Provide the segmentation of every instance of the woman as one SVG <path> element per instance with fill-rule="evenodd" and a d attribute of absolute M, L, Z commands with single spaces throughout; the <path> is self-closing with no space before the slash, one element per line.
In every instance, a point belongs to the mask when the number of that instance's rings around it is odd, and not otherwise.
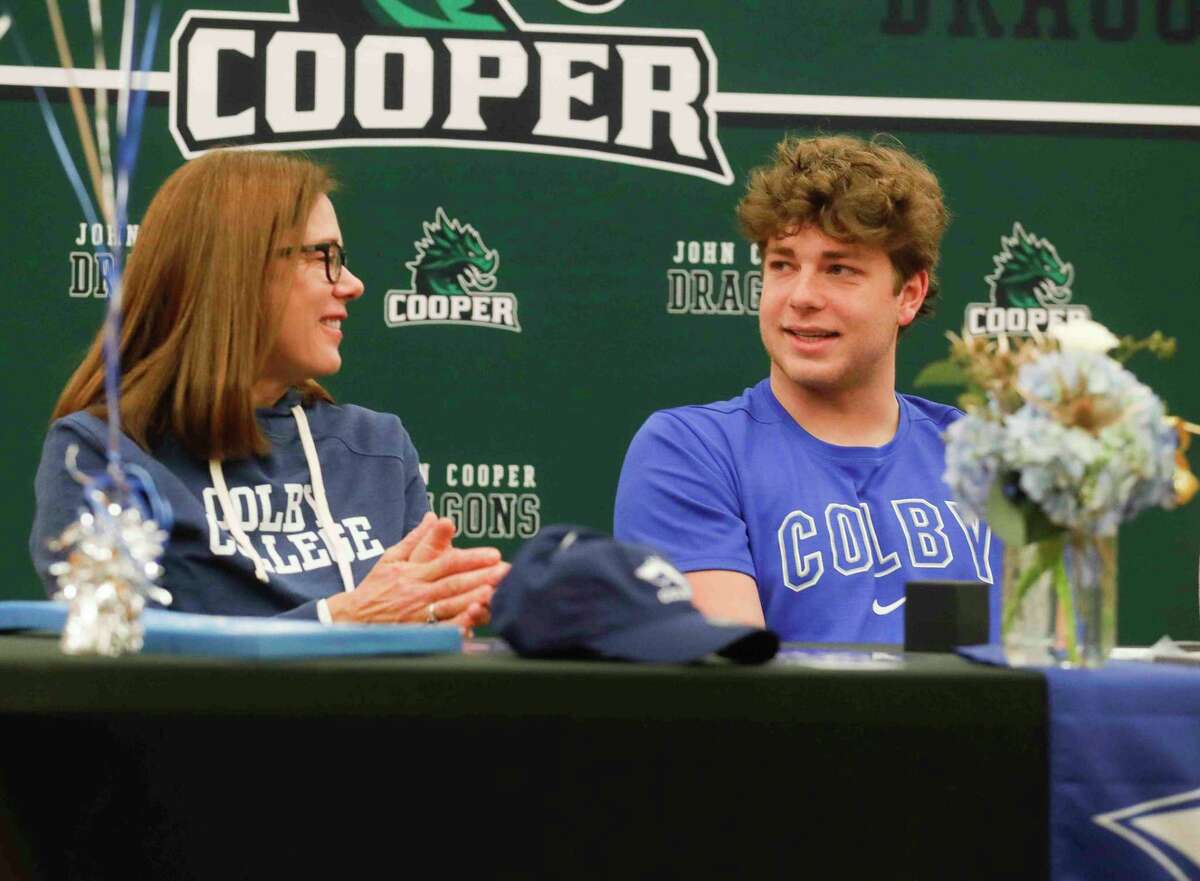
<path fill-rule="evenodd" d="M 363 284 L 346 265 L 342 236 L 328 195 L 335 185 L 323 168 L 298 157 L 258 152 L 216 151 L 183 166 L 170 177 L 150 203 L 124 276 L 121 411 L 123 458 L 147 470 L 176 519 L 162 563 L 175 610 L 218 614 L 279 615 L 335 621 L 450 621 L 467 630 L 487 621 L 493 587 L 508 570 L 494 548 L 452 549 L 453 524 L 430 514 L 415 447 L 397 417 L 337 404 L 314 379 L 337 372 L 347 307 L 363 294 Z M 82 492 L 63 464 L 70 445 L 79 447 L 78 468 L 99 475 L 105 464 L 104 362 L 99 334 L 59 398 L 36 478 L 37 508 L 31 538 L 33 560 L 50 594 L 55 591 L 47 542 L 78 516 Z"/>

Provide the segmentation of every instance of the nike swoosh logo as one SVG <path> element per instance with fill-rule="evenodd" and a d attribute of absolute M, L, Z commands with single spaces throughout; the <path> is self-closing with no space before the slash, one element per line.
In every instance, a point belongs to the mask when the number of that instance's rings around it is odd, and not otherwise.
<path fill-rule="evenodd" d="M 878 599 L 873 600 L 873 604 L 872 608 L 874 613 L 881 616 L 889 614 L 899 608 L 906 601 L 906 597 L 902 597 L 897 600 L 887 605 L 881 605 Z"/>

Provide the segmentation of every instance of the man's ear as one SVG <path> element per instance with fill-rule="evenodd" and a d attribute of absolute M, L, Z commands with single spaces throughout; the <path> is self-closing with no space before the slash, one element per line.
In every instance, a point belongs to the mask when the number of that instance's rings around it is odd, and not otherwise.
<path fill-rule="evenodd" d="M 920 269 L 905 281 L 898 292 L 899 304 L 899 323 L 901 327 L 907 326 L 914 321 L 928 293 L 929 279 L 929 271 Z"/>

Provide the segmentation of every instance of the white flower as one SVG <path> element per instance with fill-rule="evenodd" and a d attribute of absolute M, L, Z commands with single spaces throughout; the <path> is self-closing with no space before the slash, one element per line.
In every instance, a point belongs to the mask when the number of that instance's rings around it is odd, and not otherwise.
<path fill-rule="evenodd" d="M 1104 354 L 1119 345 L 1119 340 L 1104 325 L 1089 319 L 1059 323 L 1050 328 L 1048 332 L 1049 336 L 1057 341 L 1063 351 L 1078 351 Z"/>

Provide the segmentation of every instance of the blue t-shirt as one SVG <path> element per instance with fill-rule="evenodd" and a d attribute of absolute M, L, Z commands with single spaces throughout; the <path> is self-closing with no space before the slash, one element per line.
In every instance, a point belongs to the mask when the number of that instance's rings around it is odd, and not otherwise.
<path fill-rule="evenodd" d="M 195 458 L 174 436 L 161 439 L 149 453 L 122 435 L 121 451 L 125 461 L 143 467 L 172 508 L 175 520 L 162 561 L 166 573 L 159 582 L 173 594 L 173 610 L 211 614 L 316 617 L 316 601 L 344 590 L 337 565 L 330 554 L 315 513 L 311 476 L 291 407 L 300 402 L 299 392 L 291 391 L 272 407 L 256 410 L 256 419 L 271 445 L 270 454 L 222 462 L 222 471 L 239 524 L 266 568 L 268 582 L 257 580 L 253 561 L 237 547 L 212 482 L 207 461 Z M 322 473 L 327 500 L 341 547 L 348 550 L 355 584 L 361 583 L 383 552 L 413 528 L 429 508 L 413 442 L 397 417 L 350 405 L 341 406 L 318 401 L 305 408 Z M 32 560 L 50 595 L 58 589 L 47 568 L 62 555 L 52 553 L 45 544 L 78 517 L 83 500 L 81 488 L 63 467 L 67 446 L 78 446 L 78 468 L 91 475 L 104 470 L 105 423 L 79 411 L 56 421 L 48 432 L 35 482 L 36 510 L 30 541 Z"/>
<path fill-rule="evenodd" d="M 629 446 L 617 491 L 614 532 L 619 539 L 655 544 L 683 571 L 732 570 L 755 578 L 767 625 L 788 641 L 902 643 L 905 584 L 911 580 L 976 580 L 991 584 L 991 632 L 994 640 L 999 630 L 1001 545 L 988 528 L 957 506 L 945 484 L 943 430 L 962 414 L 953 407 L 898 393 L 899 423 L 894 439 L 880 447 L 847 447 L 825 443 L 805 431 L 778 402 L 766 379 L 732 400 L 656 412 L 645 422 Z"/>

